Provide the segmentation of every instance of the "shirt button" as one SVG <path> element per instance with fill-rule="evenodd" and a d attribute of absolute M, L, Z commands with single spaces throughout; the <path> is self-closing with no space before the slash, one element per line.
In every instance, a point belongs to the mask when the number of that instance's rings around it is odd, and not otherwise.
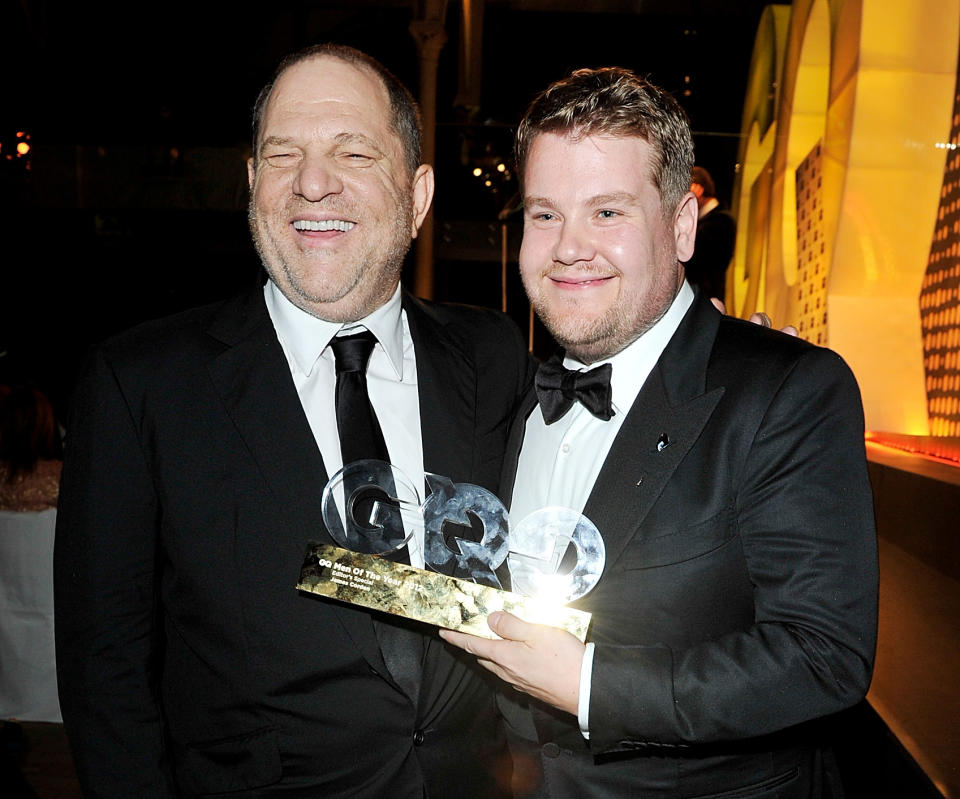
<path fill-rule="evenodd" d="M 560 753 L 560 749 L 559 745 L 553 742 L 550 742 L 543 745 L 542 750 L 543 755 L 547 757 L 554 758 L 558 757 Z"/>
<path fill-rule="evenodd" d="M 564 443 L 561 447 L 561 451 L 565 454 L 569 453 L 571 448 L 569 443 Z"/>
<path fill-rule="evenodd" d="M 419 746 L 423 744 L 425 739 L 425 735 L 423 730 L 419 729 L 414 732 L 413 737 L 413 742 L 415 746 Z"/>

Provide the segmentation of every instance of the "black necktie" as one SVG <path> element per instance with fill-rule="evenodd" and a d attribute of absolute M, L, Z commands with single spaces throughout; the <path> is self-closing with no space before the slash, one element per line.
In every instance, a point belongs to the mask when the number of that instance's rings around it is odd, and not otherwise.
<path fill-rule="evenodd" d="M 341 452 L 344 466 L 361 459 L 376 459 L 389 462 L 389 455 L 379 423 L 369 399 L 366 377 L 367 364 L 376 343 L 376 337 L 367 330 L 354 335 L 337 337 L 333 339 L 330 345 L 334 355 L 336 367 L 336 390 L 335 405 Z"/>
<path fill-rule="evenodd" d="M 535 387 L 538 399 L 546 424 L 551 424 L 563 417 L 575 401 L 579 401 L 590 413 L 601 420 L 608 421 L 614 414 L 612 406 L 612 392 L 610 382 L 613 367 L 609 363 L 584 372 L 570 370 L 563 367 L 563 354 L 558 352 L 538 368 L 535 380 Z"/>
<path fill-rule="evenodd" d="M 345 466 L 357 460 L 374 459 L 390 462 L 387 447 L 367 390 L 366 372 L 368 361 L 376 343 L 376 337 L 367 330 L 354 335 L 335 337 L 330 344 L 335 359 L 336 373 L 336 389 L 335 406 L 342 458 Z M 419 632 L 400 626 L 401 622 L 392 617 L 386 619 L 374 618 L 374 625 L 384 660 L 393 678 L 416 703 L 418 697 L 423 653 L 423 639 Z M 405 547 L 401 555 L 392 559 L 410 561 Z M 352 493 L 352 487 L 344 482 L 345 497 Z"/>

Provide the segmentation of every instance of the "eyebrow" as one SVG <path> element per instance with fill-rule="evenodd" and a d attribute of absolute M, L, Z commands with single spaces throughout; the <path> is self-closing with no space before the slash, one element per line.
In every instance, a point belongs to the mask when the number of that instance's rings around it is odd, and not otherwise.
<path fill-rule="evenodd" d="M 535 206 L 539 207 L 554 208 L 555 206 L 553 202 L 548 198 L 544 197 L 527 196 L 523 198 L 523 207 L 527 208 Z"/>
<path fill-rule="evenodd" d="M 383 151 L 377 143 L 371 138 L 361 133 L 351 132 L 343 132 L 334 137 L 335 142 L 340 145 L 349 144 L 361 144 L 369 147 L 377 152 L 381 156 L 385 155 Z"/>
<path fill-rule="evenodd" d="M 638 202 L 638 198 L 635 194 L 628 192 L 612 192 L 607 194 L 597 195 L 590 198 L 589 204 L 596 207 L 613 204 L 634 204 Z"/>
<path fill-rule="evenodd" d="M 592 196 L 585 203 L 592 207 L 600 207 L 612 204 L 637 204 L 638 198 L 635 194 L 623 191 Z M 557 206 L 550 198 L 544 197 L 528 196 L 524 198 L 524 207 L 540 207 L 553 209 Z"/>
<path fill-rule="evenodd" d="M 262 153 L 268 146 L 281 146 L 291 144 L 294 139 L 287 137 L 282 137 L 273 135 L 275 136 L 269 136 L 263 139 L 258 149 L 258 153 Z"/>

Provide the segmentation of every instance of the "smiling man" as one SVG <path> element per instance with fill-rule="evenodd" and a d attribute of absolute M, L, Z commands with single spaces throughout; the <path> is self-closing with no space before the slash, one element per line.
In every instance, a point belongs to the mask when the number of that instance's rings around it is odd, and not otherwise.
<path fill-rule="evenodd" d="M 693 253 L 697 221 L 697 199 L 689 192 L 693 145 L 686 117 L 671 96 L 625 69 L 578 70 L 537 97 L 517 133 L 518 173 L 523 179 L 525 218 L 519 268 L 531 302 L 564 350 L 542 366 L 524 410 L 514 425 L 505 471 L 512 520 L 551 504 L 581 509 L 603 534 L 607 559 L 600 582 L 577 606 L 594 614 L 586 645 L 561 630 L 528 624 L 507 613 L 491 614 L 490 625 L 504 640 L 488 640 L 446 631 L 442 636 L 478 656 L 480 663 L 517 689 L 502 697 L 513 749 L 542 771 L 534 795 L 575 799 L 587 797 L 813 797 L 842 795 L 825 732 L 828 717 L 862 699 L 870 680 L 876 632 L 877 570 L 871 492 L 867 478 L 859 393 L 851 373 L 835 353 L 720 313 L 685 282 L 683 264 Z"/>
<path fill-rule="evenodd" d="M 308 539 L 329 540 L 320 508 L 324 486 L 346 461 L 385 456 L 422 487 L 425 470 L 496 490 L 510 416 L 529 381 L 527 352 L 514 325 L 497 313 L 419 303 L 398 288 L 402 261 L 432 201 L 433 171 L 421 162 L 418 110 L 408 93 L 379 63 L 348 47 L 318 46 L 288 58 L 261 94 L 254 111 L 254 150 L 249 164 L 251 233 L 270 279 L 241 297 L 144 325 L 99 346 L 78 386 L 69 427 L 55 554 L 58 670 L 62 711 L 85 795 L 101 797 L 400 797 L 500 797 L 509 790 L 510 770 L 489 679 L 483 671 L 424 625 L 412 631 L 398 621 L 295 591 Z M 405 554 L 414 565 L 423 565 L 423 541 L 414 538 Z"/>

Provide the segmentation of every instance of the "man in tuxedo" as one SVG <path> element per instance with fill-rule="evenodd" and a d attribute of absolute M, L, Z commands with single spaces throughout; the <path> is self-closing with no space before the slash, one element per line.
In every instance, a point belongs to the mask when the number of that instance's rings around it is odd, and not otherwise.
<path fill-rule="evenodd" d="M 689 191 L 693 149 L 687 119 L 671 96 L 625 69 L 579 70 L 536 98 L 517 131 L 517 161 L 523 184 L 525 226 L 519 266 L 530 300 L 564 350 L 544 365 L 511 434 L 503 490 L 512 497 L 511 520 L 542 506 L 565 505 L 584 512 L 603 534 L 607 559 L 597 587 L 574 605 L 593 614 L 586 645 L 565 631 L 523 622 L 511 614 L 491 613 L 489 625 L 503 640 L 488 640 L 446 631 L 441 636 L 463 647 L 514 688 L 502 699 L 514 750 L 541 772 L 537 795 L 553 797 L 807 797 L 836 795 L 839 790 L 825 731 L 830 716 L 862 699 L 870 682 L 876 631 L 877 569 L 872 504 L 865 463 L 862 410 L 855 379 L 837 354 L 763 327 L 722 315 L 684 280 L 683 264 L 693 252 L 697 223 L 697 200 Z"/>
<path fill-rule="evenodd" d="M 61 704 L 80 780 L 87 796 L 134 797 L 497 797 L 509 790 L 509 758 L 496 714 L 492 677 L 424 625 L 409 631 L 396 619 L 296 591 L 308 539 L 330 542 L 320 506 L 325 483 L 347 462 L 384 453 L 419 487 L 427 471 L 496 490 L 511 416 L 529 381 L 529 359 L 516 327 L 496 312 L 421 303 L 399 289 L 401 262 L 433 199 L 433 169 L 420 163 L 420 118 L 410 94 L 378 62 L 348 47 L 317 46 L 286 59 L 261 95 L 254 112 L 254 151 L 249 163 L 251 232 L 270 280 L 243 296 L 141 326 L 104 344 L 93 354 L 77 389 L 67 443 L 55 556 L 58 661 Z M 423 541 L 412 538 L 404 556 L 423 566 Z M 366 438 L 344 432 L 364 424 Z"/>
<path fill-rule="evenodd" d="M 699 288 L 705 296 L 718 298 L 722 303 L 725 298 L 725 275 L 734 253 L 736 240 L 736 221 L 720 204 L 716 196 L 715 184 L 708 170 L 699 166 L 693 166 L 690 190 L 697 199 L 698 219 L 694 252 L 685 265 L 685 277 L 692 287 Z"/>

